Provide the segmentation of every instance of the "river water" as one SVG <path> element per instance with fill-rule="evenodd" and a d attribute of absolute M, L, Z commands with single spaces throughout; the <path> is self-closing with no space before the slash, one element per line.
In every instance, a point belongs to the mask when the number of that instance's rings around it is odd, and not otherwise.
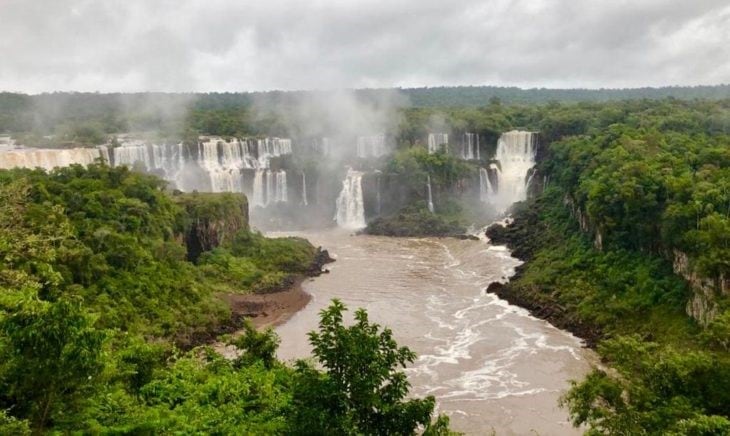
<path fill-rule="evenodd" d="M 557 400 L 569 385 L 569 380 L 582 378 L 595 360 L 594 354 L 581 346 L 579 339 L 529 315 L 526 310 L 513 306 L 484 291 L 488 283 L 509 277 L 519 263 L 504 247 L 495 247 L 483 241 L 425 238 L 393 238 L 369 236 L 352 236 L 342 230 L 296 233 L 329 250 L 336 262 L 326 266 L 332 272 L 306 282 L 303 288 L 313 296 L 310 304 L 276 329 L 281 338 L 279 357 L 285 360 L 308 357 L 311 350 L 305 334 L 317 327 L 318 312 L 334 298 L 339 298 L 352 310 L 360 306 L 368 310 L 371 320 L 392 328 L 398 344 L 410 347 L 420 357 L 407 369 L 414 396 L 435 395 L 439 412 L 449 414 L 454 430 L 476 435 L 488 434 L 493 430 L 498 435 L 560 435 L 581 434 L 567 422 L 567 412 L 557 406 Z"/>

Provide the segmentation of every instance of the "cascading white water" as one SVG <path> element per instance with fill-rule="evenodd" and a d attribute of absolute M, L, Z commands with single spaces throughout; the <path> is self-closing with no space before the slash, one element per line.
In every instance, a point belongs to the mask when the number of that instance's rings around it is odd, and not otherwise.
<path fill-rule="evenodd" d="M 166 143 L 158 144 L 130 138 L 124 136 L 118 146 L 102 145 L 92 148 L 55 149 L 18 148 L 9 139 L 3 141 L 3 148 L 0 152 L 0 168 L 27 167 L 32 168 L 39 167 L 49 170 L 74 164 L 89 165 L 97 160 L 101 160 L 116 167 L 127 166 L 158 174 L 178 189 L 220 192 L 244 192 L 243 169 L 255 169 L 252 194 L 254 206 L 264 206 L 271 203 L 288 201 L 286 172 L 282 170 L 273 173 L 269 171 L 271 158 L 292 153 L 291 139 L 276 138 L 254 139 L 233 139 L 227 141 L 217 137 L 204 137 L 188 152 L 193 154 L 186 156 L 186 149 L 183 143 Z M 262 184 L 265 176 L 267 180 L 267 185 Z"/>
<path fill-rule="evenodd" d="M 306 173 L 302 171 L 302 203 L 304 206 L 308 206 L 307 190 L 306 177 Z"/>
<path fill-rule="evenodd" d="M 488 173 L 486 168 L 479 168 L 480 184 L 480 201 L 485 202 L 490 202 L 490 194 L 492 190 L 491 184 L 489 180 Z"/>
<path fill-rule="evenodd" d="M 265 170 L 257 169 L 254 174 L 253 189 L 253 196 L 252 205 L 262 207 L 266 205 L 265 198 L 264 194 L 263 181 Z"/>
<path fill-rule="evenodd" d="M 350 229 L 359 229 L 366 226 L 364 211 L 364 206 L 362 186 L 362 180 L 363 172 L 355 171 L 350 168 L 344 181 L 342 189 L 336 201 L 336 212 L 335 219 L 339 227 Z"/>
<path fill-rule="evenodd" d="M 288 201 L 287 175 L 285 170 L 274 171 L 266 169 L 257 169 L 254 174 L 252 193 L 252 205 L 262 207 L 275 203 Z"/>
<path fill-rule="evenodd" d="M 97 147 L 100 153 L 102 161 L 107 165 L 111 165 L 111 161 L 110 156 L 109 149 L 107 145 L 99 145 Z"/>
<path fill-rule="evenodd" d="M 243 180 L 241 170 L 244 166 L 244 162 L 242 156 L 240 142 L 236 140 L 229 142 L 216 138 L 211 138 L 206 141 L 200 142 L 198 146 L 198 165 L 209 175 L 211 190 L 213 192 L 243 192 Z"/>
<path fill-rule="evenodd" d="M 528 178 L 530 170 L 535 164 L 536 145 L 537 135 L 532 132 L 524 131 L 510 131 L 502 134 L 498 142 L 495 160 L 499 162 L 499 166 L 495 166 L 497 170 L 497 186 L 490 192 L 489 202 L 493 204 L 498 212 L 504 212 L 513 203 L 526 199 L 529 182 Z"/>
<path fill-rule="evenodd" d="M 115 166 L 126 165 L 130 167 L 141 164 L 146 171 L 160 171 L 164 178 L 173 183 L 179 189 L 188 189 L 209 190 L 213 192 L 244 192 L 242 169 L 255 169 L 252 197 L 252 205 L 262 206 L 276 202 L 287 201 L 286 182 L 286 175 L 283 171 L 272 175 L 257 170 L 269 170 L 271 158 L 292 153 L 291 139 L 275 138 L 254 139 L 249 138 L 225 140 L 218 137 L 202 137 L 193 151 L 194 155 L 186 158 L 183 144 L 149 144 L 139 140 L 124 141 L 121 145 L 113 149 L 113 162 Z M 207 177 L 207 183 L 202 183 L 189 171 L 199 167 Z M 271 189 L 266 189 L 263 183 L 263 177 L 271 180 Z"/>
<path fill-rule="evenodd" d="M 151 160 L 148 148 L 142 141 L 132 141 L 130 142 L 124 143 L 113 149 L 114 162 L 115 166 L 123 166 L 133 167 L 136 165 L 142 165 L 145 170 L 151 170 Z"/>
<path fill-rule="evenodd" d="M 268 205 L 274 202 L 276 195 L 274 186 L 275 182 L 275 176 L 270 170 L 266 170 L 265 176 L 266 182 L 266 199 L 265 204 Z"/>
<path fill-rule="evenodd" d="M 4 169 L 8 169 L 16 167 L 29 168 L 42 168 L 46 170 L 51 170 L 58 167 L 65 167 L 73 164 L 88 165 L 93 163 L 98 159 L 102 159 L 102 152 L 97 148 L 48 149 L 20 148 L 14 148 L 12 149 L 0 152 L 0 168 Z"/>
<path fill-rule="evenodd" d="M 288 202 L 287 177 L 287 173 L 283 170 L 279 170 L 281 171 L 276 172 L 275 185 L 275 202 Z"/>
<path fill-rule="evenodd" d="M 356 141 L 357 151 L 357 158 L 379 157 L 384 155 L 387 153 L 385 135 L 383 134 L 377 134 L 379 135 L 362 136 L 358 136 Z"/>
<path fill-rule="evenodd" d="M 430 133 L 428 136 L 428 150 L 429 154 L 435 153 L 443 147 L 444 151 L 448 152 L 448 134 L 444 133 Z"/>
<path fill-rule="evenodd" d="M 462 148 L 461 158 L 465 160 L 471 160 L 475 159 L 479 159 L 479 140 L 477 134 L 466 132 L 468 133 L 464 133 Z"/>
<path fill-rule="evenodd" d="M 432 189 L 430 175 L 431 174 L 427 175 L 427 182 L 428 208 L 431 213 L 435 212 L 434 211 L 434 207 L 432 195 Z"/>
<path fill-rule="evenodd" d="M 292 150 L 292 144 L 290 139 L 278 138 L 265 138 L 257 140 L 257 148 L 258 166 L 262 168 L 269 168 L 270 164 L 270 158 L 277 157 L 287 154 L 291 154 Z"/>
<path fill-rule="evenodd" d="M 479 135 L 478 133 L 475 134 L 476 138 L 476 158 L 477 160 L 481 160 L 480 154 L 480 150 Z"/>

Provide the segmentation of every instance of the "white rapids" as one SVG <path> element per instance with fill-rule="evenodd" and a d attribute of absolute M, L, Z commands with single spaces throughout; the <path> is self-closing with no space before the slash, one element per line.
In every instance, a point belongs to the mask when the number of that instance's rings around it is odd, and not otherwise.
<path fill-rule="evenodd" d="M 303 288 L 313 295 L 312 303 L 276 329 L 282 340 L 278 356 L 286 360 L 310 355 L 306 333 L 316 328 L 319 311 L 328 305 L 332 298 L 339 298 L 352 310 L 361 306 L 367 309 L 372 320 L 393 329 L 399 344 L 409 346 L 420 357 L 407 369 L 414 396 L 435 395 L 439 412 L 450 415 L 453 429 L 470 434 L 488 434 L 493 428 L 499 435 L 512 434 L 568 435 L 581 433 L 569 425 L 566 411 L 557 407 L 557 400 L 568 386 L 568 380 L 579 378 L 587 372 L 594 357 L 592 352 L 582 347 L 579 339 L 529 315 L 526 310 L 511 305 L 484 290 L 492 281 L 503 281 L 512 274 L 519 261 L 511 257 L 506 247 L 492 246 L 484 241 L 424 238 L 405 239 L 367 236 L 349 236 L 343 229 L 300 235 L 329 250 L 337 262 L 327 266 L 331 273 L 306 282 Z"/>

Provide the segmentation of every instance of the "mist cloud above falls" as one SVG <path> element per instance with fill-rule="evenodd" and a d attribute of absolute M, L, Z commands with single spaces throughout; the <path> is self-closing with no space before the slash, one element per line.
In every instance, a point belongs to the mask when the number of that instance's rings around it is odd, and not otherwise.
<path fill-rule="evenodd" d="M 277 118 L 281 120 L 288 134 L 299 137 L 352 136 L 379 134 L 394 130 L 400 119 L 398 108 L 407 106 L 407 99 L 397 91 L 385 91 L 366 95 L 350 90 L 337 90 L 306 93 L 299 93 L 289 96 L 283 101 L 272 103 L 266 94 L 257 95 L 252 110 L 260 117 L 266 117 L 275 112 Z"/>
<path fill-rule="evenodd" d="M 534 0 L 406 0 L 398 1 L 324 0 L 315 2 L 285 1 L 247 2 L 216 0 L 171 1 L 7 0 L 0 2 L 3 36 L 0 40 L 0 89 L 27 92 L 63 90 L 98 91 L 234 91 L 477 84 L 561 87 L 613 87 L 678 84 L 708 84 L 730 82 L 730 7 L 726 0 L 683 1 L 679 0 L 608 1 Z"/>

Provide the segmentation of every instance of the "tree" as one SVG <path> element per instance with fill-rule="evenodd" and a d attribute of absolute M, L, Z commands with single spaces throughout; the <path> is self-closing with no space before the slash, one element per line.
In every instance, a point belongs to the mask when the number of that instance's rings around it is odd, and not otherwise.
<path fill-rule="evenodd" d="M 0 316 L 0 358 L 3 362 L 0 374 L 3 401 L 11 400 L 17 412 L 29 417 L 33 428 L 41 432 L 56 413 L 72 413 L 76 405 L 84 399 L 84 393 L 91 391 L 104 367 L 102 352 L 105 333 L 92 327 L 92 321 L 83 311 L 78 301 L 65 298 L 55 302 L 40 301 L 32 293 L 16 297 L 15 301 L 4 298 L 2 308 L 7 312 Z"/>
<path fill-rule="evenodd" d="M 727 406 L 730 402 L 730 367 L 726 361 L 710 353 L 702 351 L 680 351 L 672 347 L 644 341 L 637 337 L 622 337 L 604 342 L 599 348 L 599 352 L 608 358 L 616 372 L 609 373 L 599 369 L 595 370 L 579 383 L 574 382 L 571 390 L 561 399 L 561 403 L 569 408 L 574 425 L 588 425 L 590 435 L 615 434 L 641 434 L 654 435 L 677 434 L 705 435 L 726 434 L 730 431 Z"/>
<path fill-rule="evenodd" d="M 348 327 L 343 324 L 343 314 L 347 308 L 336 298 L 320 315 L 319 331 L 308 333 L 314 356 L 326 372 L 320 372 L 301 360 L 297 365 L 293 400 L 294 412 L 293 428 L 300 434 L 336 434 L 403 435 L 412 434 L 422 425 L 428 434 L 448 434 L 448 419 L 441 417 L 432 424 L 431 419 L 435 403 L 434 397 L 405 400 L 410 386 L 404 372 L 398 369 L 415 360 L 415 353 L 406 347 L 399 347 L 393 338 L 391 330 L 369 322 L 367 312 L 361 308 L 355 312 L 355 324 Z"/>

